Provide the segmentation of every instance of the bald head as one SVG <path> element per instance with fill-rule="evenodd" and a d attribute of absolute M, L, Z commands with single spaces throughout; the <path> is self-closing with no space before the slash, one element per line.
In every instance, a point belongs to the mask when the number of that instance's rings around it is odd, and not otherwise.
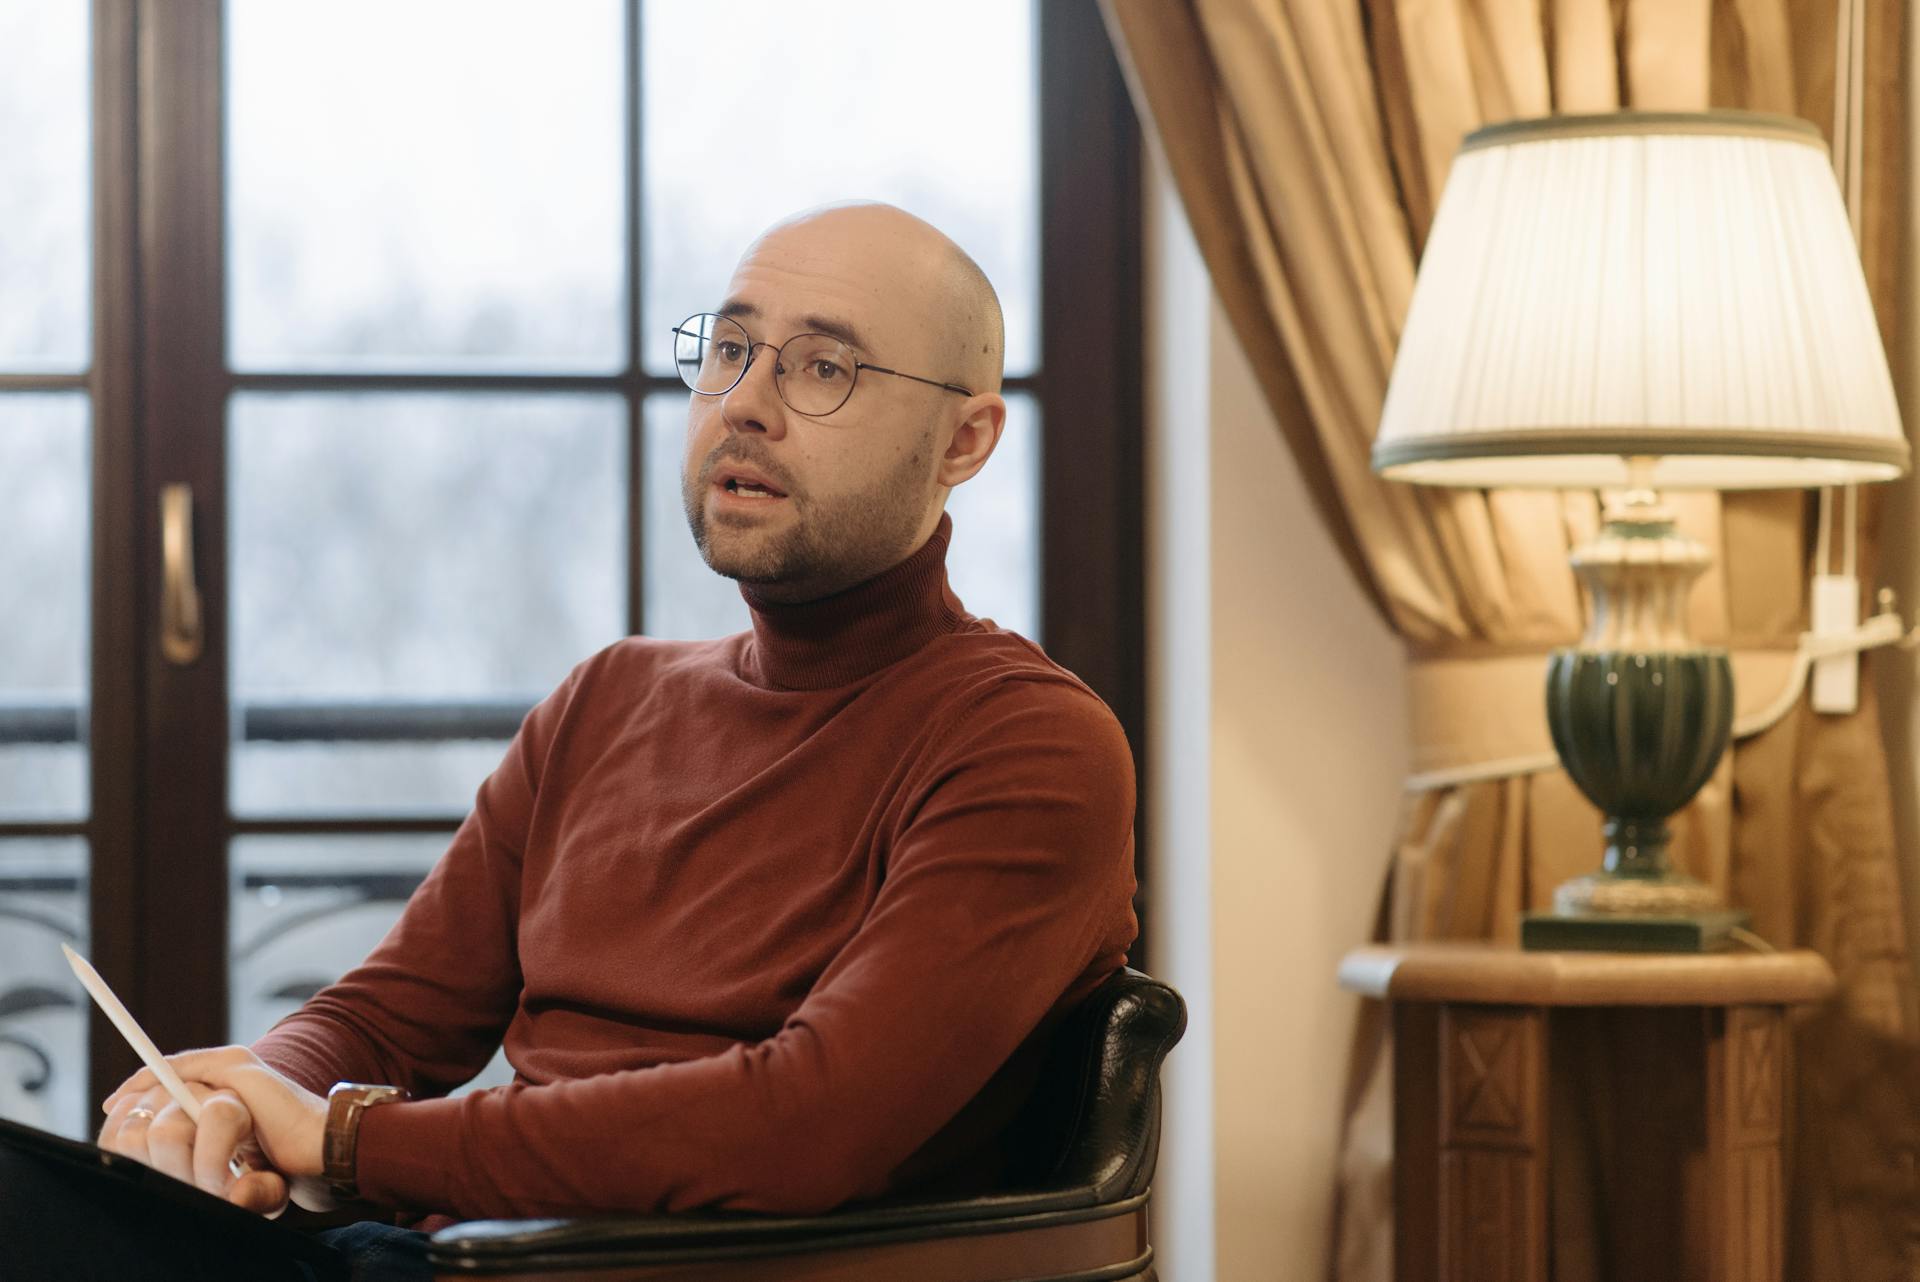
<path fill-rule="evenodd" d="M 912 337 L 932 363 L 925 372 L 978 393 L 1000 390 L 1004 361 L 1004 319 L 996 291 L 976 261 L 939 229 L 895 206 L 873 201 L 824 206 L 791 216 L 766 230 L 743 254 L 742 267 L 768 251 L 797 258 L 819 273 L 838 275 L 850 289 L 883 301 L 901 312 Z"/>
<path fill-rule="evenodd" d="M 950 281 L 951 332 L 955 359 L 964 373 L 963 384 L 979 392 L 999 392 L 1004 370 L 1004 319 L 997 293 L 978 263 L 955 243 L 948 241 L 951 251 L 950 267 L 954 278 Z"/>

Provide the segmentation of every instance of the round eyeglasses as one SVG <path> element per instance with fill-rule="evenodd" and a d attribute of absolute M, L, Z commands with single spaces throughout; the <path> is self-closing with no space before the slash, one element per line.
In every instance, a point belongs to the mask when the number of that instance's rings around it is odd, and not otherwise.
<path fill-rule="evenodd" d="M 822 333 L 802 333 L 776 348 L 772 343 L 754 342 L 738 322 L 718 314 L 696 313 L 674 328 L 676 368 L 685 384 L 697 394 L 712 396 L 727 394 L 745 377 L 759 347 L 774 348 L 774 382 L 781 399 L 797 413 L 817 418 L 837 411 L 851 397 L 859 372 L 868 371 L 908 379 L 966 396 L 974 395 L 965 387 L 859 361 L 844 341 Z"/>

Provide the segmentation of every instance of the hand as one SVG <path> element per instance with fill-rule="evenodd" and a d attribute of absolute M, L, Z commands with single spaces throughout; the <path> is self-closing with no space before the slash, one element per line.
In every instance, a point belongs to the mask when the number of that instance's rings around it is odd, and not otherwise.
<path fill-rule="evenodd" d="M 109 1112 L 98 1139 L 101 1148 L 130 1157 L 255 1213 L 277 1216 L 288 1201 L 288 1181 L 278 1172 L 264 1168 L 253 1138 L 253 1117 L 235 1093 L 188 1082 L 188 1089 L 201 1104 L 200 1122 L 196 1125 L 166 1091 L 154 1083 L 148 1091 L 121 1089 L 102 1106 Z M 236 1178 L 231 1163 L 236 1155 L 251 1168 Z"/>
<path fill-rule="evenodd" d="M 168 1057 L 168 1062 L 192 1090 L 196 1084 L 235 1096 L 251 1119 L 252 1139 L 278 1173 L 291 1177 L 317 1177 L 323 1173 L 323 1144 L 328 1105 L 325 1098 L 307 1090 L 272 1069 L 245 1047 L 233 1046 L 209 1050 L 194 1051 Z M 126 1081 L 102 1106 L 110 1113 L 127 1099 L 161 1090 L 153 1074 L 144 1068 Z M 160 1121 L 158 1108 L 153 1123 Z"/>

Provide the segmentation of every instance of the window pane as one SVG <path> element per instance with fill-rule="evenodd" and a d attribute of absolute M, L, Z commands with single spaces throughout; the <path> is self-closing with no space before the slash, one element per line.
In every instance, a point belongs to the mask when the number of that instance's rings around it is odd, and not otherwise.
<path fill-rule="evenodd" d="M 230 417 L 235 744 L 231 801 L 236 813 L 465 812 L 480 778 L 497 763 L 519 716 L 582 659 L 622 635 L 625 612 L 625 404 L 618 396 L 362 393 L 236 395 Z"/>
<path fill-rule="evenodd" d="M 78 839 L 0 839 L 0 1116 L 77 1138 L 87 1138 L 91 1115 L 86 1102 L 86 997 L 58 950 L 63 941 L 87 952 L 87 847 Z"/>
<path fill-rule="evenodd" d="M 90 135 L 89 4 L 48 3 L 44 0 L 0 0 L 0 177 L 0 282 L 4 283 L 5 306 L 0 306 L 0 370 L 11 372 L 79 371 L 88 366 L 90 293 Z"/>
<path fill-rule="evenodd" d="M 10 622 L 0 629 L 0 819 L 77 819 L 87 812 L 87 753 L 83 741 L 88 683 L 89 475 L 88 404 L 84 394 L 0 394 L 0 618 Z"/>
<path fill-rule="evenodd" d="M 436 369 L 609 371 L 624 367 L 624 16 L 619 0 L 581 0 L 531 8 L 521 0 L 336 0 L 324 6 L 287 5 L 283 0 L 230 0 L 228 8 L 228 149 L 231 357 L 236 368 Z"/>
<path fill-rule="evenodd" d="M 977 475 L 952 491 L 946 505 L 954 526 L 947 564 L 950 584 L 969 612 L 1040 643 L 1040 595 L 1039 495 L 1040 417 L 1037 404 L 1027 395 L 1008 395 L 1008 420 L 995 452 Z"/>
<path fill-rule="evenodd" d="M 714 573 L 703 560 L 688 528 L 682 498 L 681 480 L 683 472 L 689 393 L 664 393 L 647 398 L 645 417 L 645 524 L 643 541 L 645 596 L 643 613 L 647 635 L 671 639 L 703 639 L 728 635 L 750 627 L 750 613 L 739 593 L 737 582 Z"/>
<path fill-rule="evenodd" d="M 368 837 L 268 836 L 238 838 L 229 849 L 232 884 L 230 911 L 230 1038 L 250 1044 L 317 991 L 361 962 L 397 920 L 409 896 L 447 847 L 450 835 L 388 835 Z M 513 1080 L 502 1055 L 470 1085 L 475 1088 Z"/>
<path fill-rule="evenodd" d="M 955 524 L 947 563 L 950 583 L 970 611 L 1039 642 L 1039 413 L 1031 396 L 1008 396 L 1008 420 L 999 445 L 981 472 L 951 493 L 947 508 Z M 648 635 L 693 640 L 726 635 L 750 627 L 750 615 L 734 581 L 715 574 L 703 561 L 686 525 L 681 496 L 688 394 L 652 395 L 646 405 L 645 621 Z"/>
<path fill-rule="evenodd" d="M 895 0 L 848 0 L 825 7 L 747 0 L 727 6 L 723 35 L 711 6 L 657 2 L 646 4 L 643 18 L 646 297 L 644 347 L 650 370 L 672 373 L 669 326 L 718 302 L 735 259 L 754 236 L 777 218 L 815 204 L 858 197 L 892 201 L 939 226 L 976 258 L 999 291 L 1006 316 L 1009 373 L 1029 373 L 1037 362 L 1038 242 L 1037 128 L 1033 0 L 976 0 L 966 5 L 903 4 Z M 716 155 L 716 114 L 723 118 L 725 147 Z"/>

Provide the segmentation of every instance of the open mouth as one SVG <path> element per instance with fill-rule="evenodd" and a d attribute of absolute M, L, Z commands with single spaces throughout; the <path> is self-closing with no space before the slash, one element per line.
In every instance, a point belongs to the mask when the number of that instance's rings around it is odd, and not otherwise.
<path fill-rule="evenodd" d="M 773 500 L 787 497 L 784 493 L 760 483 L 746 480 L 738 477 L 728 477 L 721 487 L 725 492 L 741 498 L 751 500 Z"/>

